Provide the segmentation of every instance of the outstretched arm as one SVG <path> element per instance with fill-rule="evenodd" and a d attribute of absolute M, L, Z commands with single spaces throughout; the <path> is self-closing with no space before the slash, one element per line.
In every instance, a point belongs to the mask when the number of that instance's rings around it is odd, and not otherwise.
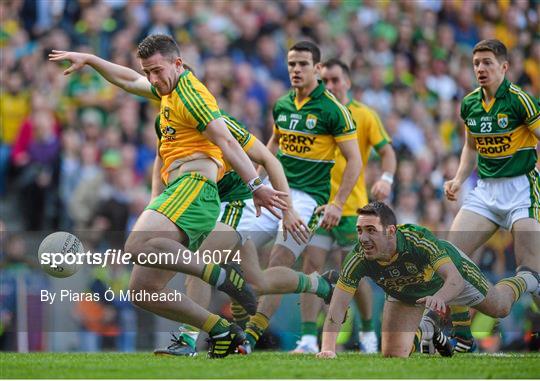
<path fill-rule="evenodd" d="M 336 341 L 343 323 L 348 306 L 354 294 L 349 293 L 338 287 L 334 291 L 325 322 L 322 337 L 321 352 L 317 354 L 317 357 L 322 358 L 332 358 L 336 357 L 335 350 L 336 352 Z"/>
<path fill-rule="evenodd" d="M 49 55 L 49 60 L 54 61 L 62 61 L 66 60 L 71 62 L 71 66 L 64 71 L 64 75 L 68 75 L 75 71 L 79 70 L 86 65 L 90 66 L 108 81 L 117 86 L 130 93 L 146 97 L 152 99 L 159 99 L 152 91 L 150 82 L 143 76 L 130 68 L 113 63 L 96 56 L 92 54 L 75 52 L 53 50 Z"/>

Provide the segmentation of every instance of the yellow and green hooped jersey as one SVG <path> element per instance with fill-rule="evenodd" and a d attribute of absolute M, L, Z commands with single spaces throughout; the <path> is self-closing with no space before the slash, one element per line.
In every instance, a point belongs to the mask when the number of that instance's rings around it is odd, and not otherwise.
<path fill-rule="evenodd" d="M 538 100 L 531 96 L 505 78 L 489 105 L 484 102 L 481 88 L 478 88 L 463 98 L 461 105 L 461 116 L 467 128 L 467 132 L 474 140 L 478 155 L 478 169 L 480 178 L 489 178 L 512 177 L 523 175 L 529 172 L 535 167 L 537 160 L 536 147 L 538 140 L 533 133 L 533 130 L 540 128 L 540 106 Z"/>
<path fill-rule="evenodd" d="M 397 254 L 387 262 L 367 260 L 361 245 L 359 244 L 348 254 L 343 264 L 337 286 L 347 292 L 354 293 L 361 278 L 367 276 L 373 279 L 388 295 L 406 303 L 415 304 L 416 300 L 425 296 L 432 295 L 442 287 L 444 281 L 436 272 L 440 266 L 449 262 L 453 262 L 463 277 L 485 295 L 489 286 L 487 281 L 477 266 L 467 257 L 459 252 L 451 243 L 439 239 L 429 230 L 420 226 L 411 224 L 399 225 L 396 233 L 397 243 Z"/>
<path fill-rule="evenodd" d="M 301 103 L 297 102 L 294 89 L 277 101 L 273 108 L 274 130 L 279 137 L 279 147 L 277 155 L 284 169 L 290 187 L 308 193 L 316 200 L 319 205 L 327 203 L 330 195 L 330 172 L 334 164 L 335 152 L 338 142 L 356 139 L 356 128 L 348 109 L 337 100 L 320 82 L 310 95 Z"/>

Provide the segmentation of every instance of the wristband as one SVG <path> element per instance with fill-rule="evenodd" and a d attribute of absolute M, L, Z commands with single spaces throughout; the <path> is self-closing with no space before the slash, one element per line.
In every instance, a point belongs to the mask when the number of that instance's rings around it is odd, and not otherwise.
<path fill-rule="evenodd" d="M 343 205 L 338 203 L 336 200 L 333 201 L 329 204 L 331 204 L 338 208 L 342 210 L 343 209 Z"/>
<path fill-rule="evenodd" d="M 393 184 L 394 180 L 394 175 L 392 173 L 388 172 L 384 172 L 381 177 L 381 180 L 383 180 L 387 182 L 391 185 Z"/>
<path fill-rule="evenodd" d="M 249 181 L 247 185 L 250 191 L 253 193 L 258 189 L 263 186 L 263 183 L 260 177 L 256 177 Z"/>

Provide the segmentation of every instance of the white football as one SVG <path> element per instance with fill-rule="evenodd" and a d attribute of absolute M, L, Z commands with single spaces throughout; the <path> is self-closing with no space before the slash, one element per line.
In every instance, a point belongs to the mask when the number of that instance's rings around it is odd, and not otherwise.
<path fill-rule="evenodd" d="M 38 250 L 38 259 L 43 270 L 51 276 L 59 278 L 66 278 L 76 273 L 80 267 L 78 253 L 84 253 L 84 248 L 80 240 L 73 234 L 66 232 L 56 232 L 47 236 L 41 243 Z M 82 256 L 80 260 L 85 260 Z"/>

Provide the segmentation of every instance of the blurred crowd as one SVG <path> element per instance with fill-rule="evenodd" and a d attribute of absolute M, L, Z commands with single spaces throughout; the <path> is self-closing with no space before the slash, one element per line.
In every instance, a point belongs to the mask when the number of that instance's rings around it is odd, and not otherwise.
<path fill-rule="evenodd" d="M 537 98 L 540 93 L 540 1 L 530 0 L 400 0 L 298 0 L 276 1 L 250 0 L 177 1 L 157 0 L 0 0 L 0 119 L 1 127 L 0 162 L 0 194 L 3 206 L 17 212 L 5 223 L 26 230 L 60 229 L 126 232 L 149 201 L 151 172 L 156 149 L 154 121 L 159 105 L 116 89 L 88 67 L 67 77 L 61 74 L 66 67 L 47 60 L 52 49 L 89 52 L 140 71 L 135 54 L 137 43 L 147 35 L 159 33 L 171 34 L 179 43 L 182 58 L 217 98 L 220 106 L 243 123 L 265 143 L 272 132 L 271 106 L 289 87 L 286 59 L 287 48 L 303 38 L 318 42 L 325 60 L 336 56 L 350 65 L 353 85 L 352 96 L 378 111 L 398 154 L 398 168 L 391 201 L 401 222 L 420 223 L 440 232 L 447 230 L 461 203 L 448 203 L 442 195 L 443 182 L 455 174 L 463 141 L 463 126 L 458 114 L 461 98 L 476 87 L 471 64 L 471 49 L 480 39 L 497 38 L 505 43 L 510 53 L 509 79 Z M 515 265 L 505 258 L 512 252 L 510 240 L 500 236 L 480 255 L 484 268 L 501 276 Z M 381 175 L 375 154 L 366 172 L 368 185 Z M 463 193 L 475 184 L 472 178 Z"/>

